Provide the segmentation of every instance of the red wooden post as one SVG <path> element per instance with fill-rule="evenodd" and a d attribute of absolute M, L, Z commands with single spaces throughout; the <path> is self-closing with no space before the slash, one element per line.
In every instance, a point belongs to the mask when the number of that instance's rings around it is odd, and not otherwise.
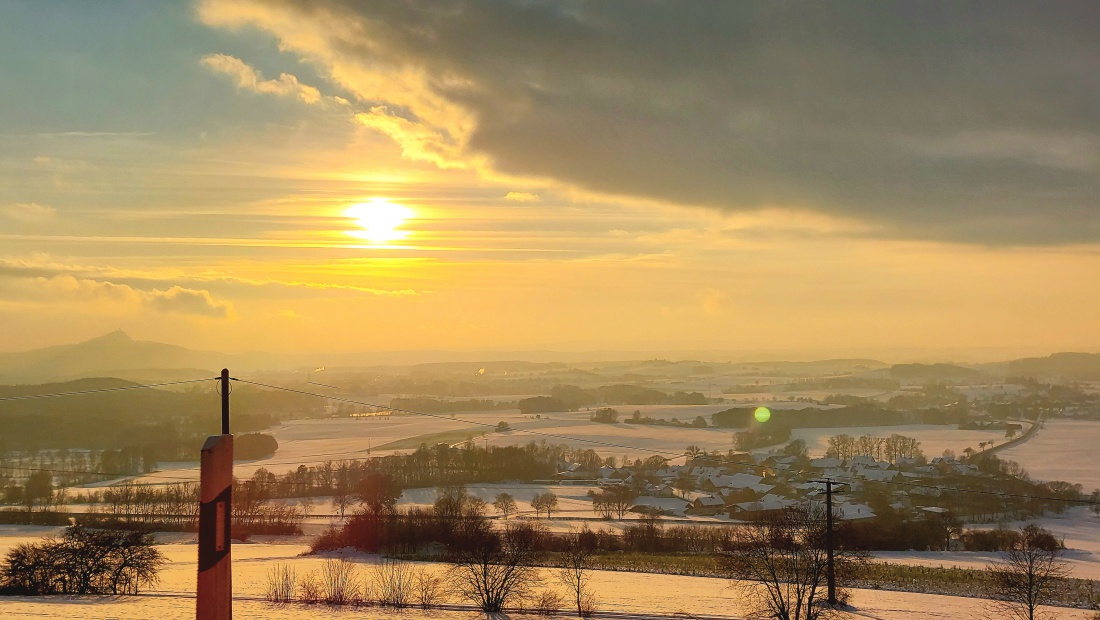
<path fill-rule="evenodd" d="M 232 512 L 233 435 L 226 434 L 209 437 L 201 449 L 201 465 L 197 597 L 197 620 L 232 620 L 231 526 Z"/>

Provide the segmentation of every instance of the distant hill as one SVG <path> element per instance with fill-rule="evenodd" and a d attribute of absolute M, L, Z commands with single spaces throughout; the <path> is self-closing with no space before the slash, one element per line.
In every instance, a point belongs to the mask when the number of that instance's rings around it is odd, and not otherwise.
<path fill-rule="evenodd" d="M 218 369 L 231 365 L 257 367 L 265 356 L 242 356 L 192 350 L 177 345 L 135 340 L 120 330 L 84 342 L 13 353 L 0 353 L 0 383 L 8 384 L 32 381 L 54 381 L 96 376 L 111 376 L 150 380 L 189 378 L 215 374 Z"/>
<path fill-rule="evenodd" d="M 915 364 L 896 364 L 890 368 L 890 377 L 899 380 L 927 380 L 934 381 L 975 379 L 980 375 L 980 371 L 956 365 L 943 363 L 927 364 L 913 363 Z"/>
<path fill-rule="evenodd" d="M 1037 379 L 1061 379 L 1083 381 L 1095 381 L 1100 380 L 1100 354 L 1092 353 L 1062 352 L 1045 357 L 1025 358 L 1009 362 L 1007 372 L 1008 376 L 1020 376 L 1033 377 Z"/>

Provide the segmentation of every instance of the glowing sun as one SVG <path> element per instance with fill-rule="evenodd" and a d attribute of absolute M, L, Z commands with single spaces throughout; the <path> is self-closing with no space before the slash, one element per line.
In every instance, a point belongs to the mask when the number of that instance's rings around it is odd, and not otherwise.
<path fill-rule="evenodd" d="M 399 230 L 414 214 L 412 210 L 404 206 L 392 203 L 383 198 L 375 198 L 369 202 L 356 204 L 348 208 L 345 212 L 346 216 L 355 220 L 361 230 L 354 230 L 347 232 L 352 236 L 366 240 L 372 243 L 380 244 L 403 239 L 408 236 L 409 231 Z"/>

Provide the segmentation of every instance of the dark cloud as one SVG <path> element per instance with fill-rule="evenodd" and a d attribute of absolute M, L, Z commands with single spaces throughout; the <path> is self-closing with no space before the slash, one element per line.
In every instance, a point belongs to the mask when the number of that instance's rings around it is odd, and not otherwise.
<path fill-rule="evenodd" d="M 267 3 L 269 9 L 298 12 L 301 23 L 327 24 L 328 61 L 365 68 L 412 69 L 424 73 L 433 96 L 463 108 L 476 122 L 460 146 L 466 155 L 485 154 L 501 172 L 553 178 L 591 190 L 654 198 L 733 211 L 771 206 L 805 208 L 871 222 L 885 235 L 996 244 L 1050 244 L 1100 241 L 1100 36 L 1100 4 L 1019 2 L 826 3 L 758 2 L 486 2 L 357 2 L 348 0 Z M 394 112 L 431 125 L 444 137 L 457 133 L 411 104 Z M 388 101 L 387 92 L 375 92 L 378 103 Z"/>

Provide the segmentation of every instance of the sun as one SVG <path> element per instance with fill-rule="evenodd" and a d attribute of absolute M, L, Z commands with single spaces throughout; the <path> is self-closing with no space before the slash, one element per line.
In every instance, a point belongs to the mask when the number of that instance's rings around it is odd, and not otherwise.
<path fill-rule="evenodd" d="M 384 198 L 375 198 L 367 202 L 353 205 L 344 212 L 346 216 L 353 219 L 362 230 L 347 231 L 349 235 L 366 240 L 374 244 L 381 244 L 403 239 L 409 235 L 409 231 L 399 229 L 415 214 L 412 210 L 404 206 L 393 203 Z"/>

